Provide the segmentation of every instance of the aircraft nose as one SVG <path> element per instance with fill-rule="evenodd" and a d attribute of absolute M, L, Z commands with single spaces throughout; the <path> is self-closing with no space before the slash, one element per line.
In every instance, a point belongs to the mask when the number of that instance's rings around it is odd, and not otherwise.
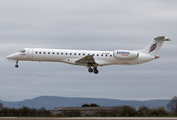
<path fill-rule="evenodd" d="M 8 59 L 14 59 L 15 57 L 15 55 L 13 54 L 10 55 L 5 58 Z"/>

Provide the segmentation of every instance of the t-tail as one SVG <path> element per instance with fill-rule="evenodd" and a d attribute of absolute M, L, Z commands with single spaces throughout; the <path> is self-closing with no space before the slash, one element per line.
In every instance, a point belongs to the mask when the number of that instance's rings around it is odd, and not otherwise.
<path fill-rule="evenodd" d="M 141 52 L 147 54 L 149 54 L 155 56 L 155 58 L 159 58 L 159 53 L 164 41 L 171 41 L 170 38 L 163 36 L 159 36 L 155 38 L 153 38 L 155 39 L 151 41 Z"/>

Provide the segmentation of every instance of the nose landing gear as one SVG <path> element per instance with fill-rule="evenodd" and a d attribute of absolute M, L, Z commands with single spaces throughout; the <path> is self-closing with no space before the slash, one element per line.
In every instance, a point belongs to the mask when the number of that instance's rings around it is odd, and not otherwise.
<path fill-rule="evenodd" d="M 18 61 L 17 59 L 15 67 L 18 68 L 19 67 L 18 62 Z"/>

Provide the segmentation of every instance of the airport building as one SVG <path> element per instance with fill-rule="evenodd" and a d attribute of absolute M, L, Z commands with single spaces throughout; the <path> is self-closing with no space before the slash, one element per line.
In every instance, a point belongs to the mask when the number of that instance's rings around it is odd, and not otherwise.
<path fill-rule="evenodd" d="M 52 115 L 58 115 L 64 113 L 64 111 L 70 112 L 71 111 L 80 111 L 82 115 L 83 116 L 90 115 L 95 113 L 100 110 L 107 110 L 108 111 L 115 108 L 120 108 L 118 107 L 60 107 L 52 110 Z"/>

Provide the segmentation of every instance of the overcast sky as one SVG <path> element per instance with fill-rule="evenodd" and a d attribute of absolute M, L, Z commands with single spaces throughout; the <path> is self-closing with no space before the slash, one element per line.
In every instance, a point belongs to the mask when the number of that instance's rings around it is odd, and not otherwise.
<path fill-rule="evenodd" d="M 126 100 L 139 100 L 162 99 L 170 99 L 177 94 L 177 7 L 177 0 L 89 0 L 0 0 L 0 72 L 0 100 L 9 101 L 18 101 L 32 98 L 44 95 L 54 96 L 73 97 L 108 98 Z M 128 66 L 117 65 L 111 66 L 98 67 L 99 73 L 98 75 L 88 73 L 87 67 L 71 65 L 61 63 L 55 63 L 23 62 L 19 62 L 19 69 L 14 68 L 15 64 L 16 63 L 8 61 L 5 57 L 10 54 L 27 47 L 51 48 L 60 49 L 73 49 L 96 50 L 108 50 L 110 51 L 118 49 L 134 50 L 144 48 L 153 38 L 164 35 L 171 38 L 172 42 L 165 42 L 160 53 L 160 58 L 150 62 L 138 65 Z"/>

